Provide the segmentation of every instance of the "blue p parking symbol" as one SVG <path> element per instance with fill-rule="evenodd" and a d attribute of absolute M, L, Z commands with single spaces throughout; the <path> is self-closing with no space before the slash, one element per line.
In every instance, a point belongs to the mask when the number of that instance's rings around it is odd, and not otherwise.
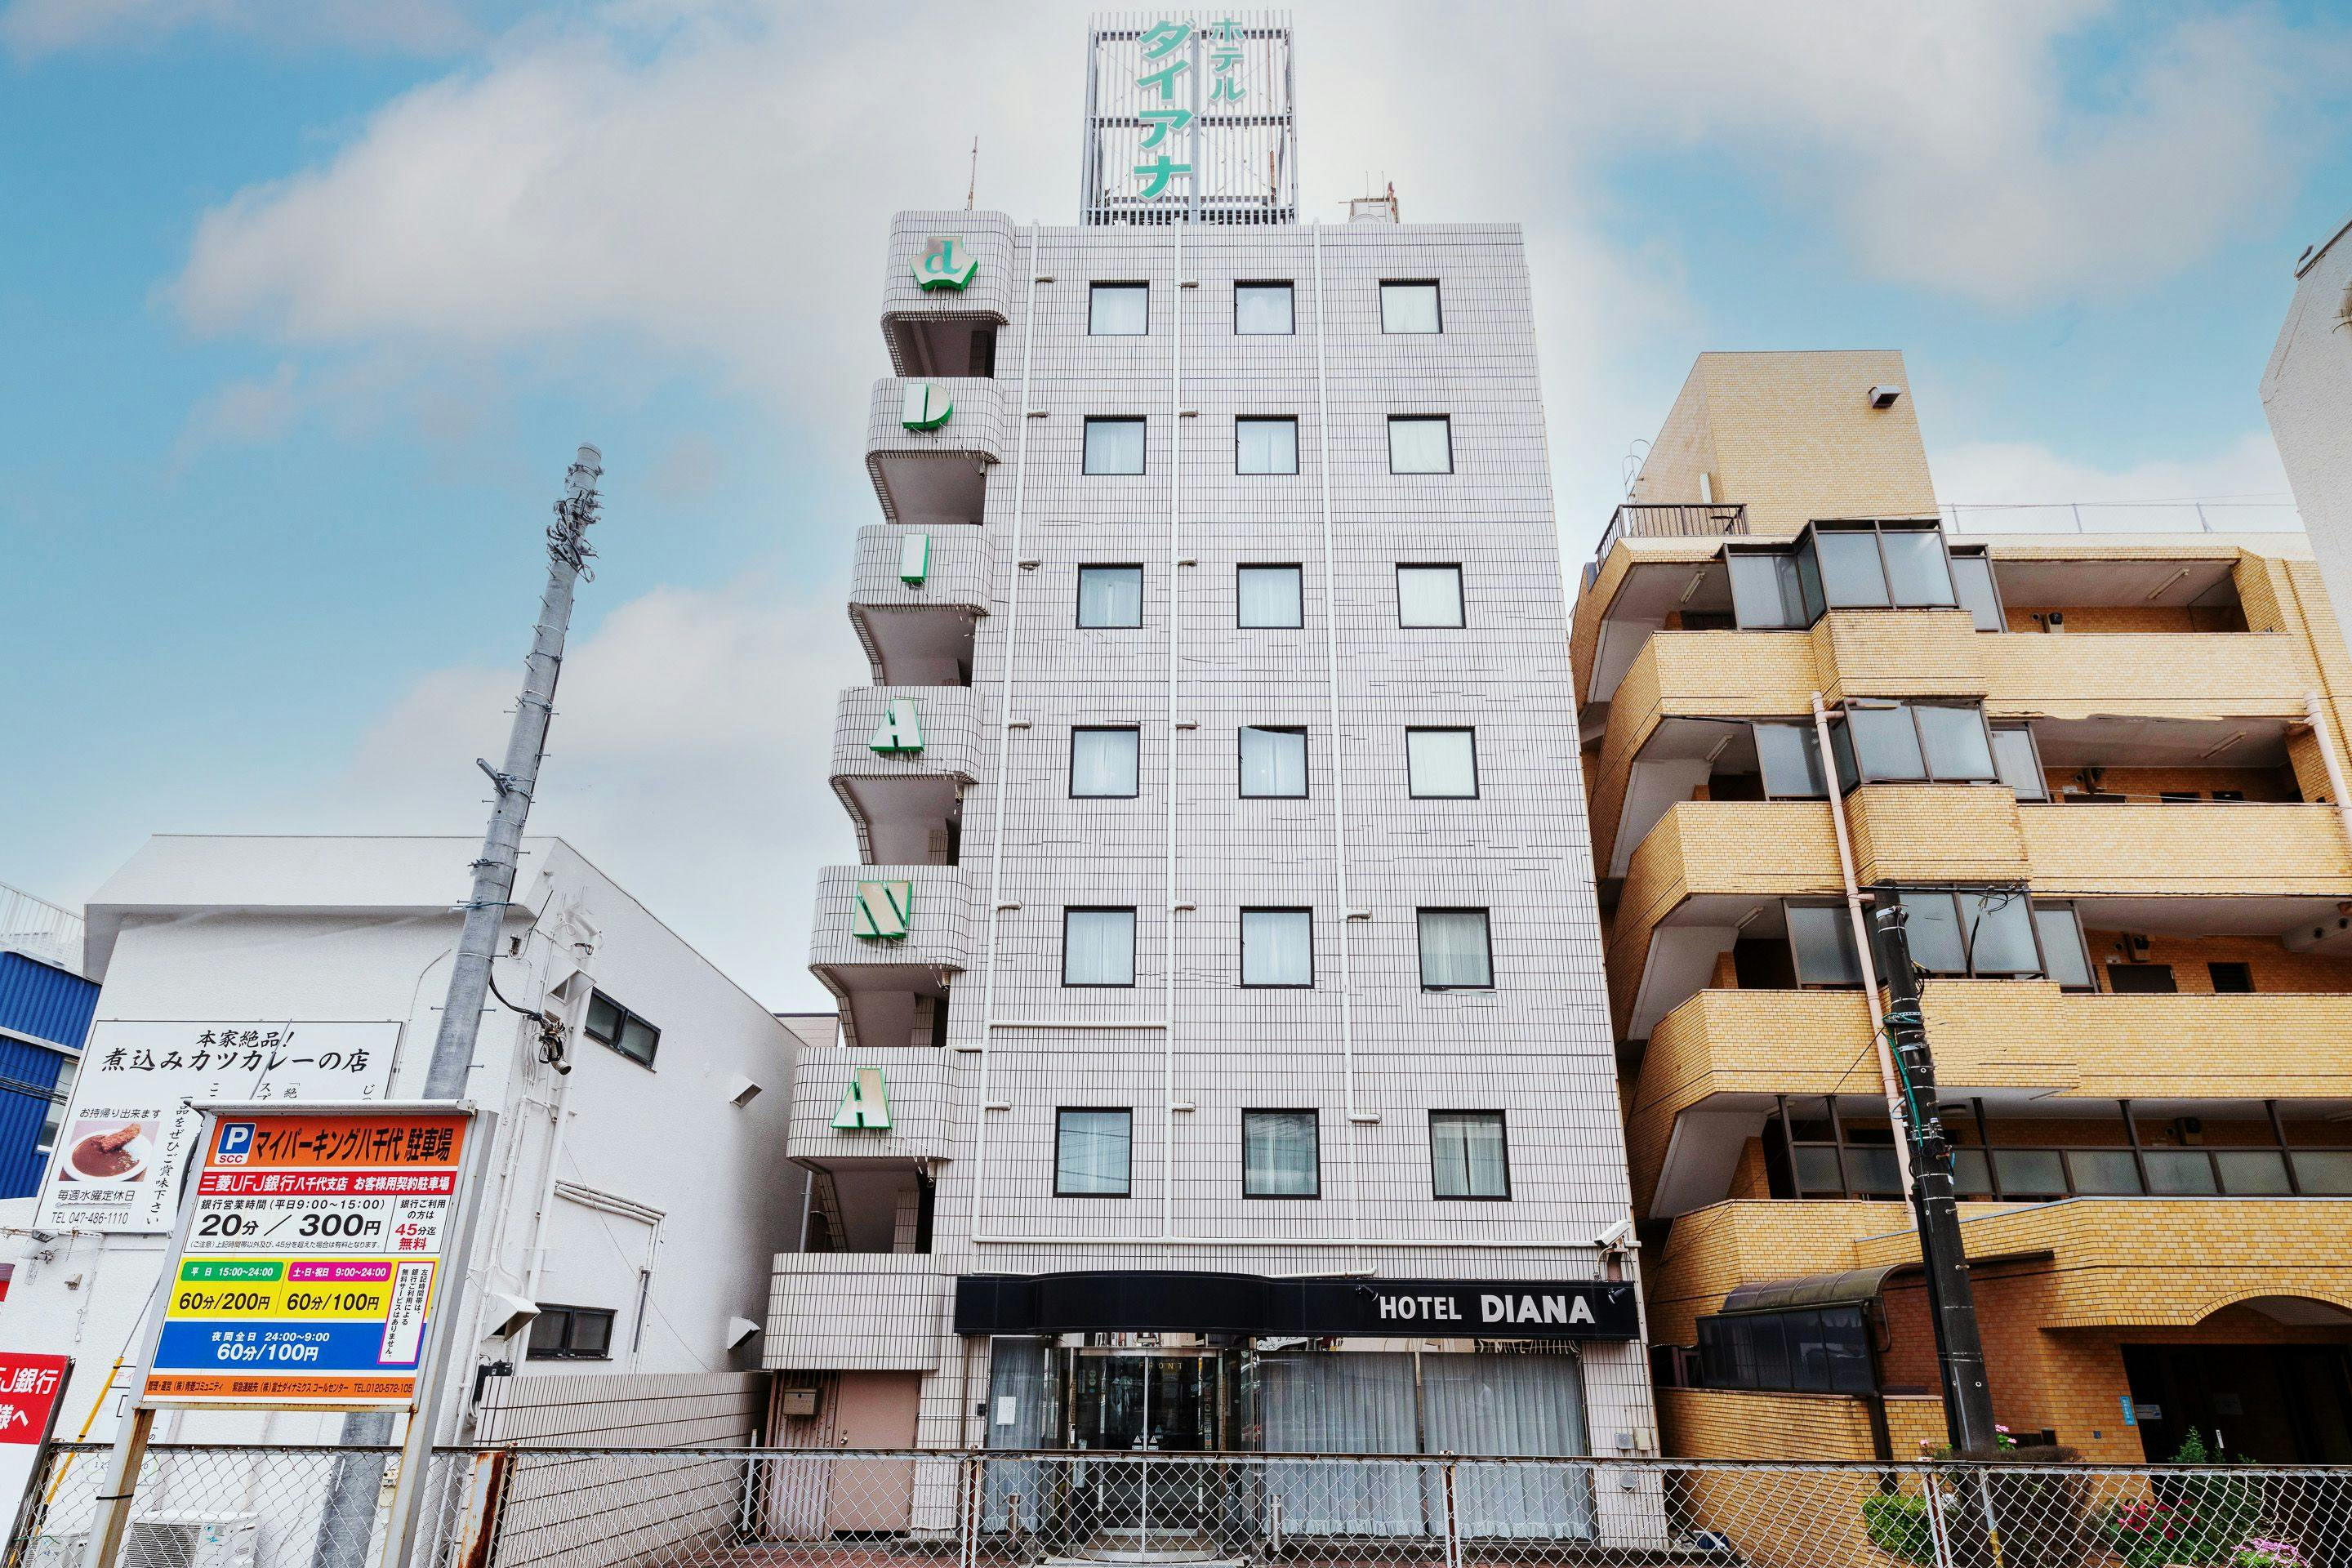
<path fill-rule="evenodd" d="M 224 1123 L 218 1142 L 215 1160 L 217 1164 L 243 1164 L 248 1157 L 256 1126 L 250 1121 Z"/>

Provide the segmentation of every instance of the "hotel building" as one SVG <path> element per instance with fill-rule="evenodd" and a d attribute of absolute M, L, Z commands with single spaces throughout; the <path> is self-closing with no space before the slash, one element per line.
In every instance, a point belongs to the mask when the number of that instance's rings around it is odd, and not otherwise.
<path fill-rule="evenodd" d="M 874 679 L 841 697 L 831 782 L 856 826 L 862 861 L 822 874 L 811 963 L 842 1007 L 841 1045 L 803 1058 L 789 1154 L 815 1175 L 804 1253 L 778 1256 L 764 1361 L 781 1374 L 780 1441 L 862 1447 L 1586 1455 L 1655 1451 L 1601 941 L 1587 843 L 1526 256 L 1513 225 L 1403 225 L 1387 198 L 1339 226 L 1297 220 L 1286 19 L 1248 16 L 1098 19 L 1091 30 L 1084 223 L 1046 226 L 982 210 L 900 213 L 881 254 L 883 378 L 874 384 L 866 450 L 881 518 L 856 531 L 850 616 Z M 1635 1501 L 1555 1479 L 1476 1501 L 1495 1531 L 1624 1539 Z M 936 1530 L 950 1513 L 909 1478 L 905 1497 L 843 1499 L 840 1528 Z M 1411 1486 L 1347 1505 L 1396 1532 L 1439 1529 Z M 1202 1504 L 1172 1482 L 1153 1491 L 1154 1530 Z M 1156 158 L 1198 168 L 1156 186 Z"/>
<path fill-rule="evenodd" d="M 1938 508 L 1902 357 L 1890 352 L 1701 355 L 1583 578 L 1571 638 L 1664 1449 L 1670 1455 L 1871 1458 L 1944 1441 L 1933 1347 L 1890 1088 L 1874 1037 L 1871 957 L 1853 939 L 1864 911 L 1892 900 L 1905 908 L 1957 1176 L 1997 1419 L 2106 1461 L 2166 1459 L 2191 1432 L 2260 1460 L 2352 1460 L 2352 839 L 2347 839 L 2343 703 L 2352 669 L 2308 542 L 2281 509 L 2224 506 Z"/>

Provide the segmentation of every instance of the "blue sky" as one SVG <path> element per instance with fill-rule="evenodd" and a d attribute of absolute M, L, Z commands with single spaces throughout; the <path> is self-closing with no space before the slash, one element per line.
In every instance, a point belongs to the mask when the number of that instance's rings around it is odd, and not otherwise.
<path fill-rule="evenodd" d="M 151 831 L 479 831 L 475 756 L 497 748 L 536 595 L 539 529 L 574 442 L 604 445 L 609 501 L 536 826 L 564 833 L 765 1000 L 816 1001 L 801 964 L 813 868 L 854 847 L 823 778 L 833 689 L 862 678 L 840 602 L 853 530 L 876 515 L 857 450 L 866 385 L 887 367 L 874 318 L 882 227 L 892 207 L 959 205 L 976 133 L 982 204 L 1054 222 L 1072 217 L 1084 9 L 646 1 L 550 7 L 439 0 L 0 0 L 0 572 L 10 645 L 0 879 L 79 901 Z M 2290 260 L 2352 210 L 2352 13 L 2317 5 L 1456 5 L 1305 4 L 1298 8 L 1304 195 L 1312 212 L 1394 179 L 1408 220 L 1521 220 L 1534 259 L 1564 546 L 1580 552 L 1605 521 L 1627 445 L 1652 433 L 1700 350 L 1901 347 L 1948 501 L 2284 494 L 2254 387 L 2291 291 Z"/>

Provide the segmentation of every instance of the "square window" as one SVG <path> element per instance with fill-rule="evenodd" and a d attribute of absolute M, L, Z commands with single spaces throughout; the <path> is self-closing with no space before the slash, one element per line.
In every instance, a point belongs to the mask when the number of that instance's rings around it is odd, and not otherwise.
<path fill-rule="evenodd" d="M 1145 471 L 1145 420 L 1138 416 L 1088 417 L 1085 423 L 1083 470 L 1087 475 L 1104 476 L 1142 475 Z"/>
<path fill-rule="evenodd" d="M 1125 1197 L 1130 1193 L 1132 1112 L 1127 1109 L 1061 1109 L 1056 1111 L 1055 1196 Z"/>
<path fill-rule="evenodd" d="M 593 992 L 583 1030 L 590 1038 L 650 1068 L 657 1052 L 660 1030 L 599 992 Z"/>
<path fill-rule="evenodd" d="M 1234 331 L 1237 335 L 1289 335 L 1295 333 L 1294 290 L 1290 281 L 1236 283 L 1234 287 Z"/>
<path fill-rule="evenodd" d="M 1076 625 L 1081 628 L 1138 628 L 1143 625 L 1142 568 L 1139 565 L 1083 565 L 1079 567 Z"/>
<path fill-rule="evenodd" d="M 1241 984 L 1256 987 L 1311 987 L 1314 982 L 1311 910 L 1301 909 L 1259 909 L 1241 910 Z"/>
<path fill-rule="evenodd" d="M 1423 990 L 1491 989 L 1493 982 L 1488 912 L 1485 910 L 1417 910 L 1421 978 Z"/>
<path fill-rule="evenodd" d="M 1148 334 L 1149 284 L 1138 282 L 1095 282 L 1090 289 L 1089 336 L 1127 336 Z"/>
<path fill-rule="evenodd" d="M 1302 568 L 1295 565 L 1242 565 L 1237 568 L 1237 626 L 1242 628 L 1296 629 L 1303 626 Z"/>
<path fill-rule="evenodd" d="M 1319 1196 L 1319 1160 L 1318 1112 L 1309 1110 L 1244 1110 L 1244 1196 L 1250 1198 L 1316 1198 Z"/>
<path fill-rule="evenodd" d="M 2030 729 L 2016 727 L 1991 730 L 1991 745 L 1996 772 L 2000 782 L 2010 786 L 2019 801 L 2046 801 L 2049 797 L 2047 783 Z"/>
<path fill-rule="evenodd" d="M 1500 1111 L 1431 1111 L 1430 1121 L 1433 1196 L 1440 1199 L 1455 1198 L 1506 1200 L 1510 1196 L 1505 1115 Z"/>
<path fill-rule="evenodd" d="M 1305 730 L 1244 727 L 1239 731 L 1239 795 L 1245 798 L 1304 797 L 1307 795 L 1307 737 Z"/>
<path fill-rule="evenodd" d="M 1938 781 L 1959 782 L 1990 781 L 1997 776 L 1987 730 L 1978 707 L 1920 703 L 1915 710 L 1929 775 Z"/>
<path fill-rule="evenodd" d="M 1862 973 L 1849 911 L 1842 906 L 1791 903 L 1785 906 L 1784 917 L 1798 984 L 1801 986 L 1843 987 L 1861 984 Z"/>
<path fill-rule="evenodd" d="M 1235 473 L 1242 475 L 1296 475 L 1298 471 L 1297 423 L 1295 417 L 1236 417 L 1235 422 Z"/>
<path fill-rule="evenodd" d="M 1800 722 L 1758 722 L 1751 726 L 1764 794 L 1769 799 L 1805 798 L 1826 798 L 1827 787 L 1820 756 L 1817 733 L 1811 725 Z"/>
<path fill-rule="evenodd" d="M 1128 908 L 1071 908 L 1065 910 L 1063 984 L 1067 987 L 1131 987 L 1134 984 L 1135 909 Z"/>
<path fill-rule="evenodd" d="M 1406 628 L 1460 628 L 1465 625 L 1460 565 L 1456 564 L 1401 564 L 1396 568 L 1400 626 Z"/>
<path fill-rule="evenodd" d="M 1132 798 L 1139 795 L 1139 730 L 1132 727 L 1078 727 L 1071 731 L 1070 797 L 1076 798 Z"/>
<path fill-rule="evenodd" d="M 1393 474 L 1452 474 L 1453 459 L 1450 439 L 1450 417 L 1442 416 L 1392 416 L 1389 419 L 1390 471 Z"/>
<path fill-rule="evenodd" d="M 611 1310 L 545 1304 L 530 1322 L 526 1354 L 528 1359 L 609 1359 L 614 1312 Z"/>
<path fill-rule="evenodd" d="M 1415 334 L 1438 333 L 1443 330 L 1439 287 L 1435 281 L 1383 281 L 1381 286 L 1382 332 Z"/>
<path fill-rule="evenodd" d="M 1413 798 L 1475 798 L 1479 794 L 1475 756 L 1475 730 L 1467 728 L 1410 728 L 1406 731 L 1409 795 Z"/>

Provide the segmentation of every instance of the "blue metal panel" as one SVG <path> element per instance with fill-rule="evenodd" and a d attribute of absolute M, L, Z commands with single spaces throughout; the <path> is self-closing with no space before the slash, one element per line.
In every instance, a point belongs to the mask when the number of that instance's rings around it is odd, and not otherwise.
<path fill-rule="evenodd" d="M 95 1013 L 100 987 L 94 983 L 12 952 L 0 952 L 0 1028 L 79 1049 L 83 1043 Z"/>
<path fill-rule="evenodd" d="M 0 1199 L 32 1195 L 37 1191 L 47 1160 L 37 1150 L 39 1134 L 51 1102 L 47 1091 L 57 1086 L 67 1062 L 63 1055 L 0 1037 Z"/>

